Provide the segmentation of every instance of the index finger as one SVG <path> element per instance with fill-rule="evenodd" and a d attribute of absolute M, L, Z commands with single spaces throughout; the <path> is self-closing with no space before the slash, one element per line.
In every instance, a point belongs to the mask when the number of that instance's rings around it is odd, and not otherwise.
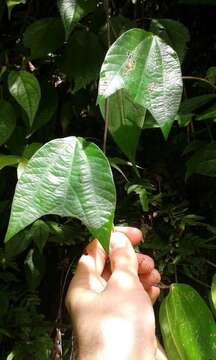
<path fill-rule="evenodd" d="M 120 232 L 126 235 L 130 241 L 133 246 L 136 245 L 142 241 L 144 241 L 143 236 L 143 235 L 140 229 L 134 227 L 120 226 L 115 226 L 114 228 L 114 232 Z"/>

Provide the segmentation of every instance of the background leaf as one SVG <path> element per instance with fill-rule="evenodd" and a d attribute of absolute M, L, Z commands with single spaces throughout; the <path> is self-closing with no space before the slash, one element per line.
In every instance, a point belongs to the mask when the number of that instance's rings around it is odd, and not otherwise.
<path fill-rule="evenodd" d="M 34 290 L 38 287 L 44 275 L 45 271 L 45 259 L 43 255 L 36 249 L 30 249 L 28 253 L 24 262 L 25 268 L 25 273 L 26 279 L 29 289 L 33 291 Z"/>
<path fill-rule="evenodd" d="M 187 161 L 186 166 L 187 170 L 186 171 L 186 179 L 192 175 L 193 174 L 197 174 L 209 176 L 214 177 L 216 176 L 216 143 L 214 142 L 213 142 L 202 147 L 192 155 L 192 157 Z"/>
<path fill-rule="evenodd" d="M 0 169 L 1 171 L 4 167 L 8 166 L 12 166 L 15 165 L 19 162 L 20 158 L 19 156 L 14 155 L 10 155 L 0 154 Z"/>
<path fill-rule="evenodd" d="M 73 92 L 77 91 L 99 77 L 100 68 L 103 61 L 104 55 L 104 51 L 100 44 L 97 36 L 92 32 L 76 31 L 71 37 L 69 42 L 65 50 L 63 57 L 62 69 L 66 73 L 70 80 L 74 80 L 74 85 Z"/>
<path fill-rule="evenodd" d="M 196 291 L 191 286 L 184 284 L 173 284 L 170 289 L 168 296 L 164 300 L 160 309 L 160 323 L 166 352 L 170 360 L 181 360 L 185 359 L 189 360 L 200 359 L 214 359 L 216 356 L 216 326 L 211 312 L 205 302 Z"/>
<path fill-rule="evenodd" d="M 183 100 L 180 106 L 179 111 L 180 114 L 186 114 L 191 113 L 195 111 L 210 102 L 216 99 L 216 95 L 214 94 L 207 94 L 203 95 L 197 96 L 187 99 Z"/>
<path fill-rule="evenodd" d="M 183 62 L 185 55 L 187 47 L 187 43 L 190 39 L 190 35 L 188 29 L 181 23 L 172 19 L 153 19 L 151 22 L 150 31 L 153 31 L 152 32 L 160 37 L 176 51 L 181 62 Z"/>
<path fill-rule="evenodd" d="M 26 2 L 26 0 L 6 0 L 6 2 L 8 10 L 8 16 L 9 20 L 11 17 L 11 13 L 13 9 L 16 5 L 25 4 Z"/>
<path fill-rule="evenodd" d="M 203 114 L 196 116 L 196 118 L 195 119 L 199 121 L 203 120 L 214 119 L 215 121 L 216 117 L 216 105 L 213 105 L 213 106 L 206 110 Z"/>
<path fill-rule="evenodd" d="M 58 105 L 58 96 L 56 88 L 54 88 L 51 84 L 46 81 L 42 81 L 40 84 L 41 88 L 41 98 L 37 112 L 35 116 L 33 124 L 31 130 L 31 135 L 36 131 L 47 124 L 50 120 L 51 121 L 57 109 Z"/>
<path fill-rule="evenodd" d="M 127 90 L 133 101 L 138 104 L 149 110 L 159 125 L 165 137 L 167 137 L 169 131 L 179 107 L 182 91 L 182 81 L 179 61 L 177 55 L 173 49 L 162 41 L 159 37 L 153 35 L 140 29 L 132 29 L 121 35 L 110 48 L 107 53 L 101 69 L 99 87 L 99 94 L 105 98 L 113 94 L 118 90 L 123 89 Z"/>
<path fill-rule="evenodd" d="M 11 104 L 8 102 L 4 100 L 0 100 L 0 145 L 4 144 L 10 137 L 14 130 L 16 125 L 16 114 Z"/>
<path fill-rule="evenodd" d="M 95 145 L 80 138 L 68 137 L 69 138 L 56 139 L 46 144 L 41 148 L 37 152 L 29 162 L 24 172 L 18 181 L 12 207 L 9 225 L 5 240 L 7 241 L 17 233 L 36 220 L 40 217 L 47 214 L 53 214 L 63 216 L 71 216 L 80 219 L 88 228 L 92 234 L 100 240 L 104 247 L 108 250 L 109 246 L 109 242 L 112 226 L 115 207 L 115 190 L 111 170 L 108 161 L 99 148 Z"/>
<path fill-rule="evenodd" d="M 108 128 L 113 138 L 124 154 L 134 163 L 135 159 L 136 150 L 138 145 L 140 134 L 144 124 L 146 111 L 144 108 L 133 102 L 127 92 L 123 90 L 119 90 L 114 94 L 109 97 L 109 107 Z M 105 100 L 102 96 L 98 96 L 98 102 L 104 118 L 105 116 Z"/>
<path fill-rule="evenodd" d="M 23 109 L 24 109 L 28 116 L 30 125 L 31 126 L 38 108 L 41 96 L 40 86 L 36 77 L 32 74 L 26 71 L 20 70 L 22 71 L 12 71 L 9 73 L 8 80 L 9 91 Z"/>
<path fill-rule="evenodd" d="M 58 0 L 58 5 L 63 24 L 65 29 L 66 39 L 67 41 L 69 37 L 69 36 L 75 25 L 79 22 L 81 18 L 85 16 L 96 8 L 97 2 L 94 0 L 88 1 L 90 0 Z"/>
<path fill-rule="evenodd" d="M 24 47 L 30 48 L 31 52 L 31 59 L 35 59 L 46 56 L 51 52 L 53 52 L 61 46 L 63 45 L 64 41 L 64 29 L 61 20 L 58 18 L 43 18 L 45 19 L 38 20 L 34 22 L 28 26 L 23 36 Z"/>

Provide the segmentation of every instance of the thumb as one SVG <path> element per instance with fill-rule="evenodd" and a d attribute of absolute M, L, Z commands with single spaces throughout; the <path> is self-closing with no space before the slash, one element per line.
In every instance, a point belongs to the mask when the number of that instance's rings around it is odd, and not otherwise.
<path fill-rule="evenodd" d="M 129 240 L 126 235 L 120 232 L 113 232 L 111 236 L 110 245 L 110 261 L 111 265 L 112 273 L 110 280 L 113 284 L 114 281 L 118 286 L 124 287 L 126 283 L 127 284 L 131 283 L 131 277 L 134 284 L 134 277 L 138 279 L 138 264 L 137 257 L 133 248 Z M 123 281 L 127 279 L 129 281 Z M 129 280 L 130 277 L 130 282 Z"/>

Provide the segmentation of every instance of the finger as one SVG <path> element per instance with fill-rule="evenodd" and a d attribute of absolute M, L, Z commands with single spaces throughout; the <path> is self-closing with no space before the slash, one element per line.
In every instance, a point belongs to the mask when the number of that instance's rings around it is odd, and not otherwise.
<path fill-rule="evenodd" d="M 154 262 L 152 258 L 146 255 L 140 253 L 136 253 L 137 258 L 138 262 L 138 275 L 143 274 L 147 274 L 151 272 L 154 268 Z M 106 262 L 102 275 L 102 276 L 107 282 L 111 275 L 111 272 L 110 261 Z"/>
<path fill-rule="evenodd" d="M 95 266 L 93 258 L 87 255 L 82 255 L 78 263 L 77 269 L 75 274 L 69 285 L 65 300 L 65 304 L 69 312 L 72 313 L 78 307 L 81 302 L 81 300 L 90 301 L 96 292 L 91 289 L 95 287 L 92 285 L 95 281 Z"/>
<path fill-rule="evenodd" d="M 117 285 L 118 287 L 125 288 L 133 287 L 135 283 L 133 282 L 136 278 L 138 281 L 138 276 L 137 272 L 138 270 L 138 264 L 136 255 L 131 243 L 125 234 L 118 232 L 113 232 L 111 237 L 110 246 L 110 259 L 112 274 L 108 283 L 108 284 Z"/>
<path fill-rule="evenodd" d="M 150 273 L 146 275 L 140 274 L 139 277 L 140 281 L 143 285 L 146 290 L 147 290 L 152 286 L 156 285 L 160 282 L 161 278 L 160 274 L 157 269 L 153 269 Z"/>
<path fill-rule="evenodd" d="M 114 231 L 123 233 L 124 234 L 128 237 L 131 242 L 133 246 L 138 244 L 139 242 L 143 241 L 143 236 L 141 230 L 140 230 L 137 228 L 133 227 L 115 226 L 114 229 Z"/>
<path fill-rule="evenodd" d="M 154 265 L 154 261 L 150 256 L 139 253 L 136 253 L 138 262 L 138 273 L 141 274 L 146 274 L 150 272 L 154 269 L 155 263 Z"/>
<path fill-rule="evenodd" d="M 104 251 L 98 241 L 94 240 L 88 248 L 89 255 L 82 255 L 78 263 L 77 269 L 75 274 L 70 284 L 68 292 L 70 297 L 71 292 L 73 292 L 75 298 L 80 298 L 87 290 L 91 292 L 96 293 L 103 291 L 106 284 L 105 280 L 101 278 L 101 274 L 103 270 L 105 262 L 105 258 Z"/>
<path fill-rule="evenodd" d="M 106 253 L 104 249 L 98 240 L 94 239 L 96 240 L 91 241 L 86 248 L 86 250 L 89 256 L 90 256 L 94 259 L 95 263 L 95 270 L 96 274 L 100 276 L 102 273 L 104 269 L 107 256 L 106 257 Z"/>
<path fill-rule="evenodd" d="M 154 304 L 158 298 L 160 294 L 160 288 L 158 287 L 152 286 L 152 288 L 151 286 L 147 292 L 150 298 L 153 305 L 154 305 Z"/>

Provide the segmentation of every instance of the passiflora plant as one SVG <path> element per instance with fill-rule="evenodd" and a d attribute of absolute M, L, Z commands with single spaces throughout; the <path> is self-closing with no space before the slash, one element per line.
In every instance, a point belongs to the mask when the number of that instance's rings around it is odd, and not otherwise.
<path fill-rule="evenodd" d="M 68 137 L 53 140 L 40 148 L 29 161 L 25 167 L 18 181 L 12 206 L 11 215 L 5 241 L 9 241 L 12 237 L 42 216 L 52 214 L 77 218 L 85 224 L 94 237 L 98 238 L 107 251 L 109 247 L 109 240 L 113 224 L 116 203 L 115 188 L 112 173 L 108 160 L 105 155 L 96 145 L 81 138 Z M 144 126 L 147 111 L 149 111 L 162 131 L 165 137 L 167 137 L 179 107 L 182 93 L 182 79 L 179 59 L 177 54 L 173 49 L 157 36 L 143 30 L 134 28 L 124 33 L 112 44 L 107 53 L 101 68 L 98 92 L 98 102 L 111 134 L 121 149 L 134 164 L 135 156 L 140 134 Z M 7 79 L 10 93 L 23 108 L 28 117 L 30 126 L 32 126 L 41 95 L 39 84 L 33 75 L 25 71 L 12 71 Z"/>
<path fill-rule="evenodd" d="M 74 217 L 82 221 L 94 237 L 98 239 L 108 252 L 110 236 L 114 220 L 116 201 L 116 193 L 111 168 L 107 157 L 98 146 L 81 138 L 71 136 L 53 140 L 40 147 L 36 145 L 37 150 L 32 157 L 21 166 L 12 206 L 10 219 L 5 242 L 17 241 L 15 235 L 44 215 L 52 214 L 64 217 Z M 136 27 L 123 33 L 108 49 L 101 68 L 98 89 L 98 97 L 97 101 L 109 132 L 121 150 L 135 166 L 136 151 L 141 131 L 147 126 L 146 121 L 150 119 L 151 123 L 160 128 L 166 140 L 178 112 L 183 89 L 180 61 L 183 57 L 183 44 L 175 50 L 166 42 L 152 32 L 147 32 Z M 216 359 L 215 330 L 215 321 L 208 307 L 196 292 L 187 285 L 176 284 L 172 286 L 169 294 L 162 304 L 160 312 L 160 323 L 166 349 L 170 360 Z M 25 112 L 31 133 L 34 128 L 34 121 L 38 108 L 42 92 L 39 83 L 34 75 L 24 70 L 9 72 L 8 81 L 9 92 Z M 83 7 L 77 7 L 71 12 L 65 6 L 66 2 L 62 0 L 58 2 L 67 40 L 75 23 L 83 16 Z M 25 35 L 24 40 L 26 44 L 30 43 L 32 27 Z M 152 29 L 159 28 L 164 24 L 158 21 L 152 24 Z M 11 116 L 10 129 L 5 129 L 9 134 L 14 127 L 13 115 Z M 10 164 L 18 164 L 19 158 L 11 156 Z M 52 26 L 53 22 L 46 23 L 42 21 L 40 26 Z M 9 104 L 5 102 L 2 106 L 10 112 Z M 215 295 L 212 291 L 212 302 L 215 307 Z M 40 56 L 35 49 L 35 57 Z M 3 157 L 0 163 L 5 163 Z"/>

